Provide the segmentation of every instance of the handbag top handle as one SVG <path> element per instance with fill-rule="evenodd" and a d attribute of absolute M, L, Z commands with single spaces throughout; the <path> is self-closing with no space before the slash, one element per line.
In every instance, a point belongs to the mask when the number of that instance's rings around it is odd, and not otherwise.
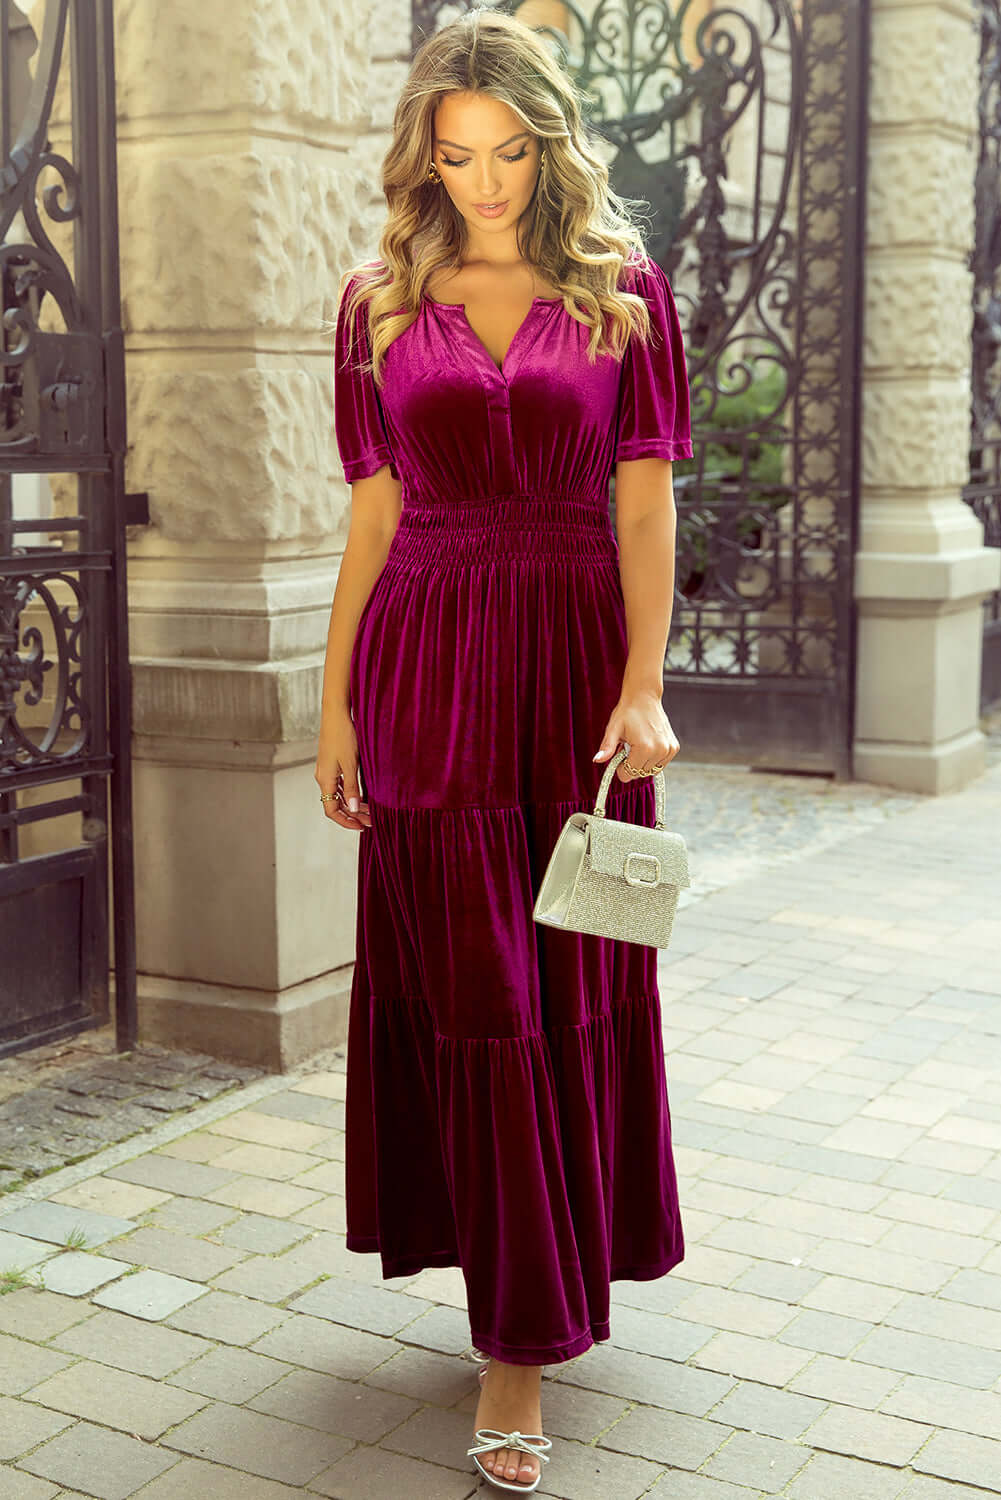
<path fill-rule="evenodd" d="M 607 763 L 602 777 L 594 807 L 594 816 L 605 817 L 605 803 L 612 776 L 620 763 L 631 753 L 626 747 L 616 751 Z M 654 774 L 656 801 L 655 827 L 662 830 L 666 827 L 666 784 L 663 768 Z"/>

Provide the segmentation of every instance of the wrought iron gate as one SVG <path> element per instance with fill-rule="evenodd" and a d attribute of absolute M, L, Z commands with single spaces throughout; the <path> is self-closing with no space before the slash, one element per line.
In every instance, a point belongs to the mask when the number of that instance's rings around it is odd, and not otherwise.
<path fill-rule="evenodd" d="M 686 756 L 851 776 L 855 643 L 853 577 L 859 482 L 860 384 L 868 0 L 764 0 L 714 9 L 683 0 L 598 0 L 586 7 L 569 0 L 498 5 L 540 29 L 556 48 L 586 97 L 592 135 L 604 144 L 615 191 L 648 202 L 646 245 L 670 278 L 685 329 L 693 403 L 694 459 L 673 464 L 679 524 L 676 593 L 665 676 L 666 706 L 683 734 Z M 467 5 L 414 0 L 412 48 Z"/>
<path fill-rule="evenodd" d="M 980 0 L 980 83 L 979 98 L 980 148 L 975 188 L 975 248 L 970 262 L 974 278 L 974 310 L 971 382 L 971 432 L 970 477 L 963 496 L 984 525 L 984 545 L 1001 547 L 1001 0 Z M 1001 590 L 995 590 L 983 600 L 983 647 L 980 700 L 982 710 L 1001 702 Z"/>
<path fill-rule="evenodd" d="M 0 275 L 3 287 L 0 406 L 0 1056 L 102 1023 L 109 1015 L 109 882 L 114 896 L 116 1031 L 120 1049 L 135 1040 L 135 963 L 129 744 L 130 720 L 125 578 L 124 373 L 119 288 L 112 0 L 48 0 L 34 11 L 41 23 L 38 36 L 13 0 L 0 0 L 0 155 Z"/>

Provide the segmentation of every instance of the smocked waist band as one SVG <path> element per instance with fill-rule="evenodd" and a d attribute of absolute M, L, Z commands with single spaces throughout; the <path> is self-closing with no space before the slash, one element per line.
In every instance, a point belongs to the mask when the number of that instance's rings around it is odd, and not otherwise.
<path fill-rule="evenodd" d="M 618 550 L 605 496 L 601 499 L 559 492 L 541 493 L 535 490 L 530 494 L 508 494 L 455 500 L 405 500 L 387 559 L 387 565 L 469 563 L 503 557 L 518 557 L 587 562 L 616 561 Z"/>

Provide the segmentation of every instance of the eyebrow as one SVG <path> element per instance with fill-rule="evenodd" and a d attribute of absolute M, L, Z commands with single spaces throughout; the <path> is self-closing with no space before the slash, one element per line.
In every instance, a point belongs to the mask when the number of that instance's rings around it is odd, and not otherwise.
<path fill-rule="evenodd" d="M 501 150 L 505 146 L 510 144 L 514 141 L 530 134 L 529 130 L 517 134 L 509 138 L 493 150 Z M 471 151 L 475 148 L 470 148 L 455 142 L 439 138 L 439 145 L 446 145 L 460 150 Z"/>

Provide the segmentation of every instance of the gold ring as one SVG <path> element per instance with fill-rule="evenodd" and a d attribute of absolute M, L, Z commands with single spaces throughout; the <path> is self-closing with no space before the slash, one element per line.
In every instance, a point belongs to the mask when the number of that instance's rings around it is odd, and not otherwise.
<path fill-rule="evenodd" d="M 321 793 L 320 796 L 321 803 L 332 801 L 337 799 L 337 793 Z"/>
<path fill-rule="evenodd" d="M 644 777 L 653 774 L 652 772 L 639 768 L 635 768 L 626 760 L 623 764 L 635 777 Z"/>

